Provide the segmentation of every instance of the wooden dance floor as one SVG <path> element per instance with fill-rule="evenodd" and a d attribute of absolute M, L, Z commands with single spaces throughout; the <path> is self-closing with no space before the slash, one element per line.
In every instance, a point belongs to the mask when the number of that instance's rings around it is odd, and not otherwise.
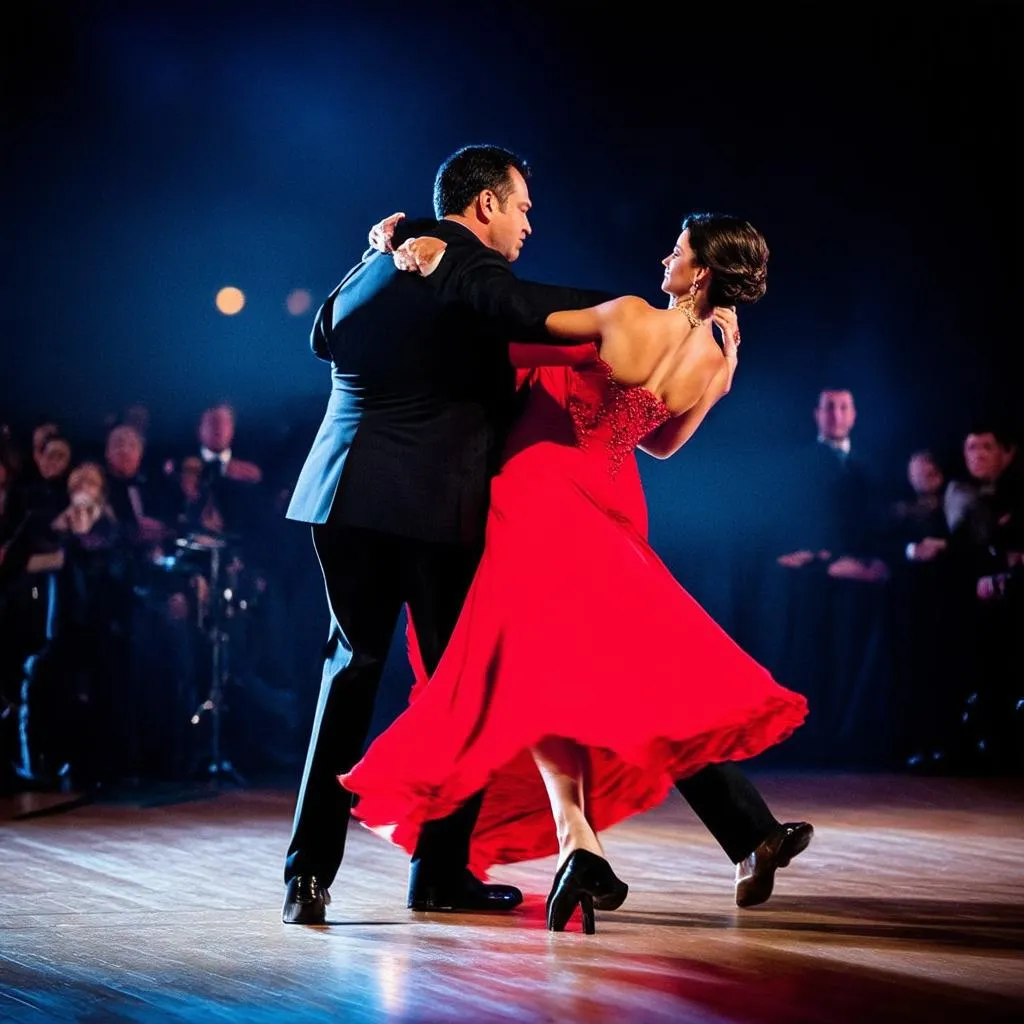
<path fill-rule="evenodd" d="M 758 778 L 780 817 L 813 820 L 818 832 L 809 850 L 778 877 L 775 895 L 765 907 L 743 911 L 733 905 L 732 868 L 675 793 L 662 808 L 610 831 L 605 845 L 616 870 L 632 887 L 622 910 L 598 915 L 598 935 L 551 934 L 544 928 L 543 903 L 552 872 L 551 859 L 497 870 L 493 878 L 521 885 L 528 901 L 510 917 L 414 915 L 404 908 L 406 857 L 355 826 L 326 928 L 281 925 L 281 861 L 291 813 L 290 792 L 244 789 L 151 807 L 143 801 L 91 805 L 26 819 L 0 821 L 0 1019 L 13 1021 L 392 1022 L 757 1022 L 878 1024 L 882 1021 L 983 1023 L 1024 1018 L 1024 828 L 1019 783 L 777 774 Z"/>

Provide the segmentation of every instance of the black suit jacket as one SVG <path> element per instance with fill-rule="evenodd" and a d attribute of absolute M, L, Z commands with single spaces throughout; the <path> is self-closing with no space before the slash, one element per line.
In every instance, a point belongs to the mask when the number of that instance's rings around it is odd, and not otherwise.
<path fill-rule="evenodd" d="M 311 337 L 314 354 L 332 363 L 332 391 L 324 418 L 296 484 L 286 516 L 306 523 L 338 522 L 433 542 L 472 543 L 481 537 L 487 505 L 489 480 L 516 408 L 514 377 L 506 345 L 512 340 L 555 343 L 542 326 L 548 314 L 559 309 L 583 308 L 608 299 L 607 294 L 519 281 L 505 259 L 482 244 L 468 229 L 452 221 L 402 222 L 394 240 L 429 232 L 449 245 L 439 267 L 427 278 L 395 270 L 391 256 L 369 251 L 318 311 Z"/>
<path fill-rule="evenodd" d="M 777 544 L 779 553 L 801 550 L 829 550 L 833 556 L 876 557 L 885 553 L 884 518 L 877 485 L 864 461 L 853 453 L 842 459 L 838 453 L 822 442 L 817 442 L 796 452 L 782 479 L 779 499 L 783 512 Z"/>

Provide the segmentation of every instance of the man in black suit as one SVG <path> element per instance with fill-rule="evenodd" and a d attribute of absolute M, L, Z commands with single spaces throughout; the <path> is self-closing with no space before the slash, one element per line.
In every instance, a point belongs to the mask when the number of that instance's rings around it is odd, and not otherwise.
<path fill-rule="evenodd" d="M 440 168 L 435 185 L 435 207 L 440 221 L 429 228 L 449 244 L 442 268 L 426 279 L 397 271 L 390 256 L 370 250 L 330 296 L 317 315 L 310 341 L 316 356 L 332 362 L 332 392 L 324 419 L 293 492 L 287 517 L 313 525 L 313 539 L 324 576 L 332 618 L 321 690 L 285 868 L 286 894 L 283 918 L 286 923 L 322 923 L 330 887 L 343 855 L 352 796 L 336 781 L 361 756 L 385 659 L 402 606 L 407 603 L 427 672 L 433 671 L 452 632 L 482 549 L 489 483 L 507 429 L 516 413 L 515 377 L 506 351 L 509 340 L 555 343 L 542 326 L 553 310 L 585 307 L 608 298 L 603 294 L 518 281 L 510 269 L 530 231 L 528 167 L 518 156 L 496 147 L 472 146 L 455 153 Z M 476 796 L 451 817 L 425 825 L 411 864 L 408 904 L 414 910 L 498 910 L 514 908 L 523 896 L 514 887 L 483 884 L 467 871 L 469 838 L 481 803 Z M 402 225 L 406 236 L 416 233 L 416 223 Z"/>

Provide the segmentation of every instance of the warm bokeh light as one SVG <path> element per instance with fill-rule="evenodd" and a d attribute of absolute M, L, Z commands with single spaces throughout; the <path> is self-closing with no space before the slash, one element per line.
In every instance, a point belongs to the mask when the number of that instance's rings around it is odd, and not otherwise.
<path fill-rule="evenodd" d="M 241 290 L 233 286 L 226 286 L 218 291 L 215 302 L 218 310 L 225 315 L 234 315 L 241 311 L 245 304 L 245 296 Z"/>
<path fill-rule="evenodd" d="M 286 302 L 286 307 L 289 313 L 294 316 L 299 316 L 305 314 L 311 307 L 312 298 L 309 292 L 305 289 L 299 288 L 291 291 L 288 296 Z"/>

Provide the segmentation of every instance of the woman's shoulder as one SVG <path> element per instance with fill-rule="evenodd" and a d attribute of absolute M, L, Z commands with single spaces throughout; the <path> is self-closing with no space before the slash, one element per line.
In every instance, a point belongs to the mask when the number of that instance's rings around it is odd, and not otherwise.
<path fill-rule="evenodd" d="M 611 300 L 606 305 L 609 317 L 624 320 L 632 318 L 640 318 L 663 312 L 650 305 L 647 301 L 637 295 L 624 295 Z"/>

